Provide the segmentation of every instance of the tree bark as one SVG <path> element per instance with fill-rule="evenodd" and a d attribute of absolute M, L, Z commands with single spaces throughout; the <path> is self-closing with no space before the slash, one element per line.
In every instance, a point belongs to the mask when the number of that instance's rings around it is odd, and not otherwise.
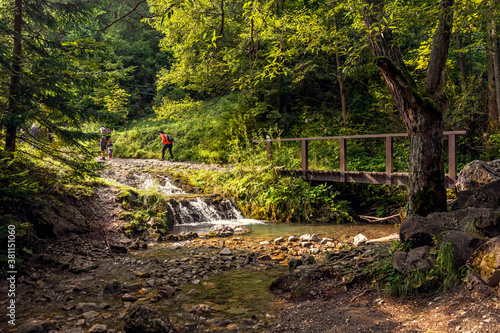
<path fill-rule="evenodd" d="M 410 147 L 407 216 L 416 215 L 425 216 L 432 212 L 446 211 L 446 195 L 444 171 L 443 142 L 443 113 L 444 103 L 441 98 L 444 86 L 444 76 L 452 25 L 452 15 L 451 8 L 454 0 L 441 0 L 441 6 L 442 12 L 436 33 L 433 39 L 433 45 L 427 74 L 426 87 L 427 92 L 423 94 L 419 92 L 403 61 L 401 53 L 393 38 L 391 30 L 382 26 L 380 20 L 384 12 L 384 0 L 363 0 L 366 5 L 363 10 L 364 21 L 369 33 L 369 38 L 375 60 L 380 70 L 404 122 L 409 137 Z"/>
<path fill-rule="evenodd" d="M 5 146 L 5 150 L 14 152 L 16 149 L 16 145 L 17 121 L 15 116 L 18 111 L 19 106 L 20 90 L 22 47 L 22 0 L 14 0 L 14 27 L 13 50 L 13 56 L 12 71 L 9 86 L 9 98 L 7 108 L 7 118 Z"/>

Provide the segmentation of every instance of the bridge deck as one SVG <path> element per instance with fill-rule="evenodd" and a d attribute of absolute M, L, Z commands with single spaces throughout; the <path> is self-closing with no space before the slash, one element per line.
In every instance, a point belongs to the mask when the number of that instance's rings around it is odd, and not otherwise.
<path fill-rule="evenodd" d="M 376 184 L 399 185 L 407 185 L 409 181 L 409 173 L 393 172 L 393 146 L 395 137 L 407 137 L 407 133 L 394 133 L 390 134 L 360 135 L 344 136 L 297 138 L 254 140 L 254 142 L 265 142 L 267 147 L 267 160 L 271 162 L 271 143 L 281 141 L 301 141 L 302 166 L 302 170 L 287 170 L 281 169 L 280 172 L 286 174 L 303 178 L 310 181 L 343 182 L 371 183 Z M 386 161 L 386 172 L 347 171 L 347 139 L 380 139 L 385 139 Z M 308 148 L 308 142 L 316 140 L 339 140 L 340 148 L 340 171 L 318 171 L 309 169 Z M 443 133 L 448 139 L 448 174 L 446 174 L 446 186 L 449 188 L 454 188 L 457 177 L 457 136 L 466 135 L 466 131 L 452 131 Z"/>
<path fill-rule="evenodd" d="M 409 179 L 408 173 L 401 172 L 388 174 L 384 172 L 373 172 L 351 171 L 342 172 L 338 171 L 327 171 L 309 170 L 305 171 L 299 170 L 280 169 L 279 173 L 290 176 L 301 177 L 308 181 L 331 182 L 343 182 L 366 183 L 385 185 L 408 185 Z M 447 188 L 455 188 L 455 180 L 450 178 L 449 174 L 445 174 Z"/>

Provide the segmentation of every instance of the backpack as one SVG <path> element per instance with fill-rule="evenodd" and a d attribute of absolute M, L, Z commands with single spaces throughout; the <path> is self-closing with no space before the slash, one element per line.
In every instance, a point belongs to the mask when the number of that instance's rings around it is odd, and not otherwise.
<path fill-rule="evenodd" d="M 101 134 L 105 134 L 110 135 L 111 133 L 111 129 L 109 128 L 101 128 Z"/>
<path fill-rule="evenodd" d="M 168 134 L 167 133 L 167 137 L 166 135 L 168 141 L 170 142 L 174 142 L 174 139 L 172 135 Z"/>

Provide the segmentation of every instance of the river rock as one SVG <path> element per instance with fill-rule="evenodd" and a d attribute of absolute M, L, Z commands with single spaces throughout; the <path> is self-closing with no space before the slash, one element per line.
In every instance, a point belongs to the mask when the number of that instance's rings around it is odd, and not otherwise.
<path fill-rule="evenodd" d="M 359 234 L 355 236 L 353 242 L 354 245 L 357 246 L 366 242 L 367 240 L 368 242 L 368 238 L 362 234 Z"/>
<path fill-rule="evenodd" d="M 48 332 L 50 328 L 49 327 L 50 323 L 45 321 L 44 322 L 37 320 L 33 320 L 35 321 L 28 322 L 23 324 L 18 327 L 17 332 L 20 333 L 43 333 Z"/>
<path fill-rule="evenodd" d="M 289 236 L 288 241 L 291 242 L 298 241 L 298 238 L 297 237 L 292 235 L 293 236 Z"/>
<path fill-rule="evenodd" d="M 275 238 L 273 242 L 278 245 L 282 243 L 283 242 L 285 242 L 285 238 L 283 237 L 277 237 L 279 238 Z"/>
<path fill-rule="evenodd" d="M 500 179 L 500 160 L 496 160 L 487 162 L 475 160 L 463 166 L 465 167 L 460 171 L 457 180 L 456 185 L 457 191 L 474 190 L 478 189 L 484 185 Z"/>
<path fill-rule="evenodd" d="M 433 263 L 433 259 L 429 256 L 430 246 L 424 246 L 413 249 L 409 252 L 395 251 L 393 255 L 393 267 L 397 270 L 402 273 L 410 272 L 416 269 L 423 272 L 432 267 Z"/>
<path fill-rule="evenodd" d="M 53 256 L 50 255 L 45 253 L 38 253 L 33 256 L 32 262 L 35 264 L 40 265 L 44 265 L 51 266 L 55 264 L 57 262 L 56 261 Z"/>
<path fill-rule="evenodd" d="M 114 253 L 118 253 L 125 254 L 129 251 L 128 250 L 126 246 L 111 244 L 110 246 L 110 250 Z"/>
<path fill-rule="evenodd" d="M 130 294 L 124 294 L 122 297 L 122 301 L 125 302 L 134 302 L 138 300 L 139 299 L 135 296 Z"/>
<path fill-rule="evenodd" d="M 95 303 L 87 303 L 81 302 L 80 304 L 79 302 L 76 308 L 77 312 L 80 314 L 90 311 L 99 311 L 102 309 Z"/>
<path fill-rule="evenodd" d="M 305 242 L 309 242 L 313 241 L 316 242 L 320 241 L 319 237 L 315 234 L 309 235 L 311 234 L 307 234 L 300 236 L 300 240 Z"/>
<path fill-rule="evenodd" d="M 219 255 L 228 256 L 232 255 L 232 253 L 230 249 L 226 247 L 220 251 L 219 254 Z"/>
<path fill-rule="evenodd" d="M 500 236 L 497 236 L 479 247 L 472 255 L 467 262 L 467 266 L 471 271 L 485 282 L 489 287 L 495 287 L 499 285 L 500 281 Z"/>
<path fill-rule="evenodd" d="M 102 324 L 95 324 L 89 329 L 88 333 L 107 333 L 109 332 L 107 326 Z"/>
<path fill-rule="evenodd" d="M 124 329 L 125 333 L 172 333 L 177 332 L 168 318 L 156 309 L 151 307 L 134 304 L 126 312 L 125 316 Z"/>
<path fill-rule="evenodd" d="M 173 297 L 174 296 L 175 288 L 171 286 L 167 285 L 163 285 L 158 292 L 158 295 L 164 298 L 168 299 Z"/>
<path fill-rule="evenodd" d="M 87 259 L 81 258 L 75 258 L 71 263 L 69 267 L 69 271 L 75 273 L 87 272 L 98 267 L 98 264 Z"/>
<path fill-rule="evenodd" d="M 303 262 L 302 260 L 298 258 L 292 257 L 289 261 L 288 263 L 288 267 L 290 271 L 294 270 L 295 269 L 303 264 Z"/>
<path fill-rule="evenodd" d="M 211 307 L 205 304 L 199 304 L 194 306 L 193 306 L 190 311 L 190 313 L 198 314 L 210 312 L 211 311 Z"/>
<path fill-rule="evenodd" d="M 114 281 L 109 281 L 105 286 L 103 292 L 104 294 L 113 293 L 117 293 L 122 291 L 123 287 L 123 283 L 119 281 L 113 280 Z"/>

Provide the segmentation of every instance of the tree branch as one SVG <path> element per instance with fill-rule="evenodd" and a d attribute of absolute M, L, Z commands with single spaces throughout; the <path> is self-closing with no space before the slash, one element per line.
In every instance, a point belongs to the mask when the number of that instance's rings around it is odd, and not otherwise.
<path fill-rule="evenodd" d="M 142 0 L 137 3 L 136 4 L 129 12 L 124 15 L 113 21 L 103 28 L 98 30 L 97 31 L 101 32 L 106 30 L 112 26 L 130 15 L 135 12 L 140 5 L 148 1 L 146 0 Z"/>

